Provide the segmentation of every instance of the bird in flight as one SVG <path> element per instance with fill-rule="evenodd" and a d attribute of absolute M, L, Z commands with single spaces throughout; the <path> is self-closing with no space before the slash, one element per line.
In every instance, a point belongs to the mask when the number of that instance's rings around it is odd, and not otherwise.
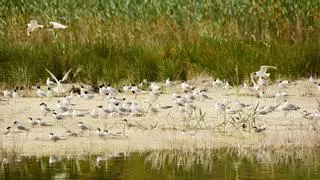
<path fill-rule="evenodd" d="M 30 23 L 27 24 L 27 35 L 30 36 L 30 33 L 39 28 L 43 28 L 44 26 L 43 25 L 39 25 L 36 20 L 31 20 Z"/>
<path fill-rule="evenodd" d="M 69 27 L 60 23 L 51 21 L 51 22 L 48 23 L 52 25 L 54 29 L 65 29 Z"/>

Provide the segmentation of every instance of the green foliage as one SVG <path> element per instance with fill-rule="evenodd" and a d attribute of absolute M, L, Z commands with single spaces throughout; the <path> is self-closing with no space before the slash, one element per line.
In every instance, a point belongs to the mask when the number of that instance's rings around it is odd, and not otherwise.
<path fill-rule="evenodd" d="M 149 80 L 162 80 L 168 77 L 172 79 L 186 79 L 204 72 L 220 78 L 227 79 L 235 83 L 248 77 L 249 73 L 257 69 L 263 64 L 278 66 L 277 76 L 286 76 L 292 78 L 320 74 L 320 38 L 319 27 L 320 5 L 319 1 L 303 2 L 273 1 L 264 2 L 246 1 L 175 1 L 169 0 L 159 1 L 97 0 L 87 1 L 53 0 L 49 1 L 43 0 L 28 1 L 24 0 L 2 0 L 0 6 L 0 81 L 13 85 L 24 83 L 27 87 L 36 83 L 43 83 L 48 75 L 43 71 L 46 67 L 59 77 L 71 67 L 74 71 L 81 66 L 82 70 L 69 80 L 96 84 L 102 81 L 113 83 L 117 83 L 125 81 L 137 82 L 145 78 Z M 31 36 L 26 36 L 26 25 L 31 19 L 35 19 L 46 27 L 32 32 Z M 49 21 L 57 21 L 68 25 L 69 29 L 61 30 L 49 30 Z M 233 69 L 238 66 L 237 78 Z"/>

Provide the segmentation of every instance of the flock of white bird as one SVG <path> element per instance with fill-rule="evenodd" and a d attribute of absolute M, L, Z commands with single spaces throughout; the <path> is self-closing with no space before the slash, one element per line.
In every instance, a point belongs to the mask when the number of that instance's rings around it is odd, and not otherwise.
<path fill-rule="evenodd" d="M 44 28 L 44 25 L 37 24 L 39 23 L 35 20 L 31 20 L 27 25 L 27 34 L 29 37 L 31 33 L 40 28 Z M 49 21 L 50 26 L 54 29 L 65 29 L 69 27 L 66 25 L 64 25 L 60 23 L 51 21 L 50 23 Z"/>
<path fill-rule="evenodd" d="M 182 82 L 180 87 L 174 82 L 168 79 L 164 83 L 148 82 L 146 80 L 138 85 L 133 84 L 123 86 L 121 91 L 110 85 L 100 85 L 98 93 L 93 92 L 81 85 L 79 93 L 69 92 L 64 88 L 65 83 L 71 71 L 71 68 L 60 80 L 47 69 L 46 70 L 54 81 L 49 78 L 46 81 L 46 92 L 38 85 L 35 95 L 41 99 L 39 111 L 46 117 L 49 113 L 58 123 L 69 118 L 85 117 L 105 119 L 113 117 L 144 116 L 148 113 L 155 114 L 174 107 L 176 112 L 193 114 L 196 108 L 195 101 L 215 101 L 207 93 L 207 89 L 193 86 L 187 82 Z M 244 83 L 241 91 L 248 93 L 262 99 L 265 98 L 272 98 L 267 96 L 267 91 L 270 79 L 270 73 L 267 72 L 268 69 L 276 69 L 276 67 L 263 65 L 258 71 L 251 73 L 251 79 L 253 86 Z M 281 90 L 289 87 L 291 82 L 287 80 L 282 80 L 278 82 L 278 93 L 271 97 L 277 99 L 278 104 L 273 106 L 260 106 L 256 109 L 256 113 L 260 115 L 265 115 L 271 113 L 277 109 L 283 112 L 285 117 L 291 111 L 300 109 L 299 106 L 289 103 L 286 97 L 289 94 Z M 232 102 L 226 94 L 223 100 L 215 102 L 215 106 L 211 108 L 220 113 L 235 114 L 247 107 L 253 107 L 253 105 L 243 103 L 236 100 L 236 108 L 231 107 Z M 104 104 L 98 106 L 90 111 L 80 110 L 75 109 L 76 105 L 72 103 L 74 98 L 78 98 L 88 101 L 95 98 L 104 99 Z M 115 138 L 122 137 L 126 137 L 125 129 L 137 125 L 129 123 L 127 119 L 124 119 L 120 122 L 123 123 L 123 131 L 113 133 L 108 130 L 95 129 L 97 136 L 102 137 L 110 137 Z M 171 90 L 172 94 L 172 100 L 170 104 L 165 106 L 153 105 L 164 92 L 164 89 Z M 11 91 L 6 89 L 3 91 L 4 99 L 9 104 L 11 99 L 23 98 L 18 89 Z M 228 81 L 222 81 L 217 79 L 212 82 L 213 89 L 221 88 L 227 93 L 232 87 Z M 69 129 L 66 133 L 67 136 L 79 136 L 88 131 L 93 131 L 81 121 L 78 124 L 79 132 L 71 132 Z M 18 122 L 20 121 L 15 121 L 12 127 L 8 126 L 3 134 L 8 134 L 12 132 L 13 126 L 19 131 L 29 131 L 31 130 Z M 141 103 L 139 103 L 139 98 L 140 94 L 149 94 L 152 100 L 147 109 L 142 107 Z M 30 117 L 28 120 L 31 126 L 49 127 L 53 124 L 48 124 L 40 118 L 34 119 Z M 301 115 L 307 119 L 320 119 L 320 112 L 311 113 L 304 110 Z M 53 97 L 61 97 L 57 102 L 55 107 L 50 107 L 44 102 L 44 99 L 51 101 Z M 49 132 L 49 140 L 54 141 L 62 140 L 54 132 Z M 320 85 L 310 76 L 309 83 L 316 87 L 320 94 Z M 119 98 L 118 94 L 132 94 L 134 100 L 128 100 L 125 98 Z M 149 84 L 149 90 L 145 90 L 139 87 Z M 266 129 L 255 127 L 255 132 L 260 132 Z M 66 93 L 71 95 L 61 96 Z"/>

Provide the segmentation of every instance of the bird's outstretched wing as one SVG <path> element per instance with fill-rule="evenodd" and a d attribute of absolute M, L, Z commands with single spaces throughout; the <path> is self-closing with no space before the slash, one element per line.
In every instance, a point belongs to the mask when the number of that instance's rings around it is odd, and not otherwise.
<path fill-rule="evenodd" d="M 45 67 L 45 69 L 51 76 L 56 82 L 58 85 L 59 83 L 59 82 L 57 78 L 47 69 Z"/>
<path fill-rule="evenodd" d="M 73 69 L 70 69 L 63 77 L 61 81 L 61 82 L 65 81 L 68 77 L 68 75 L 71 71 Z"/>
<path fill-rule="evenodd" d="M 260 72 L 262 74 L 266 74 L 266 73 L 269 68 L 276 69 L 278 68 L 274 66 L 263 65 L 261 66 L 260 67 L 259 73 Z"/>

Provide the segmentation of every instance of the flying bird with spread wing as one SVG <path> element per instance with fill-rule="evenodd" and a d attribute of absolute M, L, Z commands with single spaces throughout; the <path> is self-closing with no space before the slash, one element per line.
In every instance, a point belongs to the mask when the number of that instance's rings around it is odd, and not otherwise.
<path fill-rule="evenodd" d="M 44 26 L 43 25 L 39 25 L 37 21 L 35 20 L 31 20 L 30 23 L 27 24 L 27 35 L 30 36 L 30 33 L 34 31 L 39 28 L 43 28 Z"/>

